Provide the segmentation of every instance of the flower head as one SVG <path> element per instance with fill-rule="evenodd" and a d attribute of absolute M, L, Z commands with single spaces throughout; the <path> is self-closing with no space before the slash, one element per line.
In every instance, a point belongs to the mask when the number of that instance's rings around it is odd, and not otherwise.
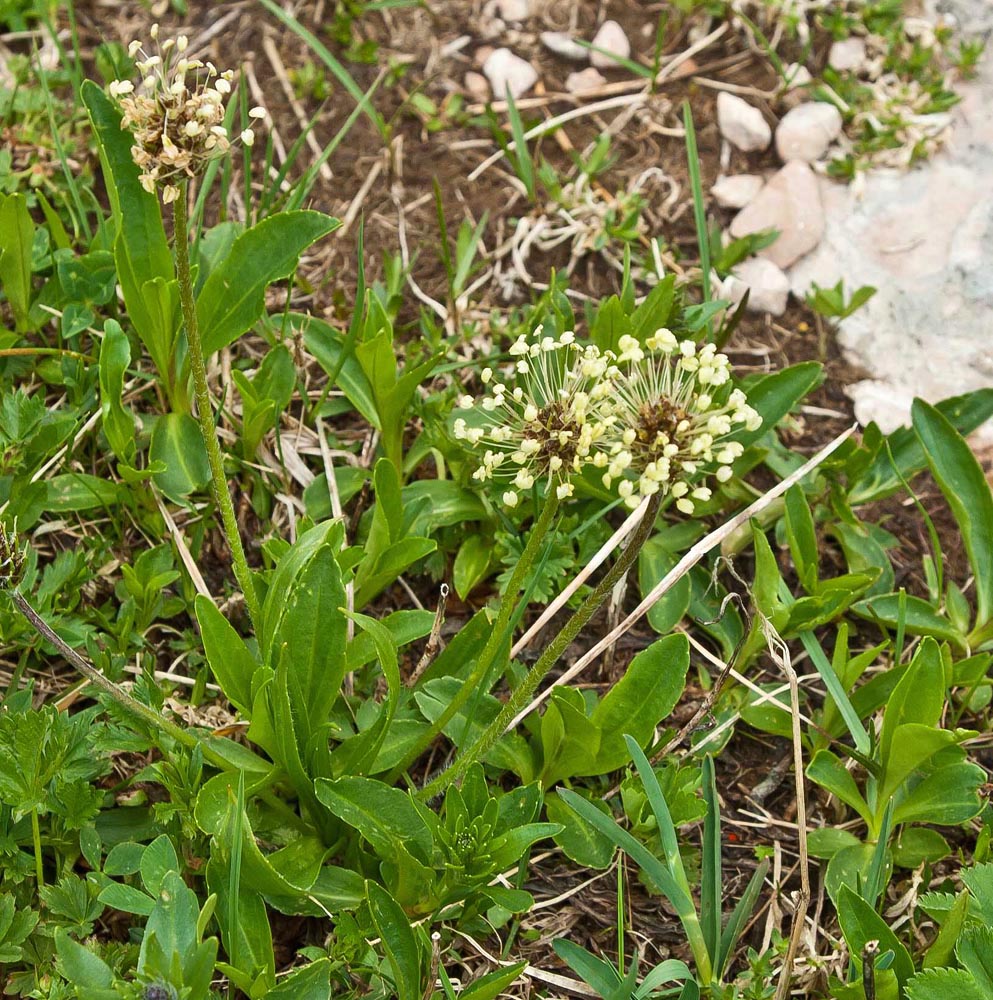
<path fill-rule="evenodd" d="M 467 395 L 460 400 L 460 408 L 476 410 L 482 418 L 471 426 L 463 417 L 455 420 L 454 435 L 482 453 L 481 461 L 472 476 L 479 481 L 502 479 L 507 484 L 501 498 L 509 506 L 517 506 L 519 493 L 539 484 L 562 500 L 573 494 L 573 477 L 589 465 L 599 464 L 599 447 L 609 425 L 612 384 L 618 373 L 613 356 L 592 346 L 580 347 L 570 331 L 557 338 L 542 335 L 540 327 L 531 341 L 522 334 L 509 350 L 513 362 L 505 382 L 490 368 L 481 373 L 488 392 L 478 401 Z"/>
<path fill-rule="evenodd" d="M 0 589 L 10 589 L 16 587 L 20 581 L 24 568 L 24 554 L 18 543 L 16 521 L 9 532 L 4 524 L 0 521 Z"/>
<path fill-rule="evenodd" d="M 160 186 L 164 203 L 175 201 L 179 194 L 178 181 L 185 177 L 195 177 L 210 160 L 226 153 L 232 144 L 225 124 L 225 101 L 231 90 L 232 71 L 219 72 L 212 63 L 184 57 L 189 43 L 185 35 L 159 42 L 158 25 L 153 25 L 150 35 L 157 45 L 155 55 L 146 53 L 140 41 L 131 41 L 128 51 L 132 58 L 139 57 L 136 67 L 143 77 L 137 85 L 129 80 L 114 80 L 109 86 L 109 94 L 116 99 L 123 113 L 122 126 L 133 133 L 132 158 L 141 171 L 140 183 L 150 193 Z M 245 145 L 251 145 L 255 136 L 250 129 L 244 129 L 239 137 Z M 253 108 L 248 114 L 254 119 L 266 117 L 263 108 Z"/>
<path fill-rule="evenodd" d="M 731 477 L 730 465 L 744 452 L 740 443 L 725 440 L 738 425 L 757 430 L 762 420 L 739 389 L 722 389 L 730 380 L 729 359 L 712 344 L 700 346 L 689 340 L 679 341 L 665 328 L 647 339 L 644 350 L 632 337 L 622 337 L 619 346 L 620 374 L 612 386 L 612 416 L 607 435 L 607 459 L 602 479 L 609 489 L 617 480 L 617 489 L 629 507 L 636 508 L 641 498 L 661 491 L 673 497 L 680 512 L 692 515 L 696 502 L 710 500 L 711 490 L 700 482 L 702 475 L 711 470 L 720 483 Z"/>

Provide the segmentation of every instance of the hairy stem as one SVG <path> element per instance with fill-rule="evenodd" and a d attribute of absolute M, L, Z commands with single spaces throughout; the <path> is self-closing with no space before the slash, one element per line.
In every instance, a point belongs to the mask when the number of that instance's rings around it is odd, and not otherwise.
<path fill-rule="evenodd" d="M 213 421 L 211 400 L 206 377 L 206 365 L 196 311 L 188 244 L 187 183 L 182 183 L 179 196 L 173 204 L 176 260 L 176 267 L 184 324 L 186 331 L 198 418 L 210 468 L 214 498 L 220 513 L 223 530 L 232 554 L 235 577 L 242 591 L 249 616 L 257 631 L 261 618 L 259 602 L 239 531 L 236 515 L 224 471 L 223 455 Z"/>
<path fill-rule="evenodd" d="M 60 638 L 17 590 L 10 590 L 9 594 L 16 607 L 34 629 L 60 653 L 79 673 L 106 693 L 125 710 L 151 726 L 167 734 L 178 743 L 191 749 L 200 746 L 205 761 L 222 770 L 237 770 L 237 767 L 209 746 L 205 741 L 166 718 L 149 706 L 137 700 L 104 675 Z"/>
<path fill-rule="evenodd" d="M 650 502 L 638 527 L 618 559 L 555 637 L 495 718 L 474 744 L 459 755 L 451 766 L 417 793 L 420 799 L 430 799 L 442 792 L 450 784 L 460 779 L 473 764 L 481 759 L 502 736 L 516 716 L 533 696 L 538 686 L 569 645 L 601 606 L 617 583 L 630 567 L 650 535 L 661 503 L 661 496 L 657 493 Z"/>
<path fill-rule="evenodd" d="M 43 870 L 43 860 L 39 821 L 37 809 L 31 809 L 31 818 L 32 834 L 35 858 L 37 889 L 41 890 L 45 885 Z"/>
<path fill-rule="evenodd" d="M 531 530 L 526 546 L 513 572 L 500 604 L 489 638 L 480 655 L 472 672 L 449 704 L 423 737 L 394 770 L 392 777 L 399 776 L 419 757 L 486 679 L 501 648 L 509 638 L 507 631 L 519 593 L 522 589 L 543 541 L 552 524 L 560 503 L 553 489 L 548 495 L 538 517 Z"/>

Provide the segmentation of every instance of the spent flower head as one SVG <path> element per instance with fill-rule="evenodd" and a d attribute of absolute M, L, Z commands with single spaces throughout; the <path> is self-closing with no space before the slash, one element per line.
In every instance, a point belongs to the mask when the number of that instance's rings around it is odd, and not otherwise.
<path fill-rule="evenodd" d="M 20 581 L 24 570 L 24 554 L 18 542 L 16 519 L 10 530 L 0 521 L 0 589 L 11 589 L 16 587 Z"/>
<path fill-rule="evenodd" d="M 159 42 L 158 25 L 153 25 L 150 33 L 155 45 L 155 52 L 149 55 L 138 40 L 130 42 L 128 51 L 131 58 L 140 57 L 135 65 L 142 76 L 137 85 L 129 80 L 114 80 L 109 86 L 110 95 L 117 100 L 123 113 L 122 127 L 133 132 L 132 158 L 141 171 L 140 184 L 151 193 L 161 186 L 163 202 L 168 203 L 178 199 L 180 180 L 197 176 L 210 160 L 227 153 L 235 140 L 249 146 L 254 142 L 254 131 L 246 129 L 233 141 L 224 125 L 226 100 L 232 89 L 233 71 L 220 72 L 212 63 L 185 57 L 188 41 L 185 35 Z M 262 119 L 267 115 L 263 108 L 257 107 L 248 111 L 251 119 Z"/>
<path fill-rule="evenodd" d="M 608 429 L 606 466 L 602 479 L 608 489 L 615 484 L 629 507 L 636 508 L 642 498 L 661 492 L 675 498 L 677 510 L 692 515 L 696 501 L 709 501 L 712 491 L 699 480 L 711 470 L 720 483 L 731 478 L 731 464 L 744 452 L 741 443 L 725 440 L 739 426 L 756 430 L 762 421 L 741 390 L 724 388 L 730 381 L 730 361 L 711 344 L 698 345 L 689 340 L 679 341 L 668 329 L 660 329 L 642 346 L 630 335 L 620 338 L 618 360 L 621 371 L 612 388 L 612 420 Z"/>
<path fill-rule="evenodd" d="M 509 350 L 514 361 L 504 380 L 490 368 L 484 369 L 481 377 L 487 391 L 480 400 L 464 395 L 458 405 L 479 415 L 472 423 L 461 417 L 454 423 L 454 435 L 482 454 L 473 476 L 477 481 L 502 480 L 508 485 L 501 497 L 507 506 L 517 506 L 520 494 L 539 484 L 562 500 L 574 493 L 573 477 L 589 465 L 598 465 L 603 457 L 600 446 L 612 418 L 609 411 L 612 385 L 618 373 L 612 353 L 602 353 L 594 346 L 579 346 L 572 332 L 565 332 L 558 338 L 543 336 L 540 326 L 531 340 L 522 334 Z"/>

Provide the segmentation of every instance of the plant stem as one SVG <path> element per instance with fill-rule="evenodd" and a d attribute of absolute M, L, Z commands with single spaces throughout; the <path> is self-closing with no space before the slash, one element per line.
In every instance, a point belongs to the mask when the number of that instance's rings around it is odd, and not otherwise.
<path fill-rule="evenodd" d="M 32 835 L 34 848 L 36 871 L 37 888 L 41 890 L 45 884 L 43 870 L 43 860 L 39 821 L 37 809 L 31 809 L 31 815 Z"/>
<path fill-rule="evenodd" d="M 485 680 L 501 648 L 509 638 L 506 634 L 518 595 L 525 582 L 543 541 L 551 526 L 559 505 L 557 497 L 553 489 L 547 496 L 540 513 L 532 528 L 523 552 L 513 572 L 498 609 L 497 616 L 487 641 L 472 672 L 454 697 L 428 731 L 392 772 L 391 779 L 402 773 L 418 758 Z"/>
<path fill-rule="evenodd" d="M 222 526 L 231 551 L 235 576 L 242 591 L 249 616 L 257 632 L 261 620 L 260 607 L 251 572 L 246 558 L 224 469 L 223 455 L 213 422 L 211 400 L 206 377 L 206 365 L 196 311 L 189 255 L 187 202 L 188 186 L 185 180 L 180 186 L 180 193 L 173 206 L 176 267 L 181 304 L 188 343 L 192 377 L 200 427 L 210 466 L 214 498 L 221 515 Z"/>
<path fill-rule="evenodd" d="M 552 641 L 495 718 L 475 743 L 456 758 L 455 762 L 420 791 L 418 797 L 425 800 L 432 798 L 463 776 L 472 764 L 481 759 L 502 736 L 518 713 L 524 708 L 541 682 L 569 645 L 601 606 L 617 583 L 631 566 L 653 529 L 662 498 L 657 493 L 647 507 L 639 525 L 615 563 Z"/>
<path fill-rule="evenodd" d="M 9 594 L 16 607 L 36 631 L 46 640 L 76 669 L 88 680 L 110 695 L 121 707 L 147 724 L 167 734 L 177 742 L 191 749 L 199 746 L 206 761 L 221 770 L 238 770 L 237 766 L 233 764 L 195 735 L 167 719 L 148 705 L 143 704 L 123 690 L 70 647 L 50 627 L 18 591 L 10 589 Z"/>

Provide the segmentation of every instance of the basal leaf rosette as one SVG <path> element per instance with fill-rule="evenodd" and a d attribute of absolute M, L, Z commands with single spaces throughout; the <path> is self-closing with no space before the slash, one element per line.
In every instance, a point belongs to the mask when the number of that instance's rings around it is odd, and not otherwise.
<path fill-rule="evenodd" d="M 188 41 L 184 35 L 159 42 L 158 25 L 153 25 L 150 32 L 156 50 L 149 55 L 139 40 L 131 41 L 128 51 L 131 58 L 141 57 L 135 66 L 142 76 L 137 85 L 131 80 L 114 80 L 109 86 L 110 95 L 116 99 L 123 113 L 122 127 L 131 131 L 136 141 L 131 150 L 133 160 L 142 172 L 140 178 L 142 186 L 151 193 L 161 187 L 163 202 L 168 204 L 179 197 L 179 180 L 198 176 L 209 161 L 228 152 L 232 144 L 225 122 L 227 97 L 231 92 L 232 70 L 220 71 L 212 63 L 185 57 Z M 249 147 L 254 141 L 254 132 L 246 127 L 237 138 Z M 260 106 L 248 111 L 250 119 L 264 119 L 267 113 Z"/>
<path fill-rule="evenodd" d="M 471 419 L 456 418 L 453 433 L 480 456 L 472 478 L 480 482 L 494 481 L 506 485 L 501 498 L 508 507 L 517 506 L 520 496 L 537 485 L 560 500 L 573 495 L 575 478 L 588 466 L 603 467 L 608 457 L 602 446 L 612 418 L 611 394 L 619 373 L 613 354 L 577 344 L 573 332 L 564 332 L 557 338 L 542 335 L 540 327 L 532 339 L 522 334 L 509 349 L 515 363 L 503 374 L 486 367 L 480 376 L 487 392 L 478 400 L 466 395 L 459 400 L 460 409 L 473 411 Z"/>
<path fill-rule="evenodd" d="M 711 472 L 719 483 L 731 479 L 731 464 L 743 453 L 743 446 L 727 438 L 738 428 L 757 429 L 762 421 L 739 388 L 730 388 L 731 375 L 729 359 L 712 344 L 698 345 L 690 340 L 679 341 L 668 329 L 660 329 L 641 346 L 632 336 L 621 336 L 617 361 L 620 372 L 611 387 L 612 417 L 606 436 L 607 465 L 601 480 L 609 490 L 614 484 L 628 506 L 634 510 L 643 498 L 660 492 L 674 498 L 678 511 L 693 515 L 695 503 L 710 500 L 712 490 L 701 481 Z"/>

